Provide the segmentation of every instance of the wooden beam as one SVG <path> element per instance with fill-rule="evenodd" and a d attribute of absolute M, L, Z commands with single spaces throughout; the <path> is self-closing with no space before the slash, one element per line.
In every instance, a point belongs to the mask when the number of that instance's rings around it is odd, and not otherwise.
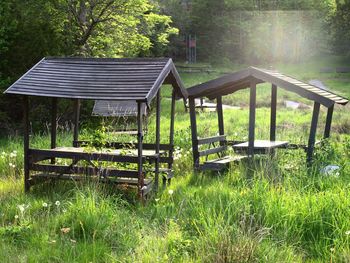
<path fill-rule="evenodd" d="M 224 135 L 221 135 L 217 136 L 210 137 L 198 139 L 197 140 L 198 145 L 208 144 L 218 142 L 225 142 L 226 140 L 226 136 Z"/>
<path fill-rule="evenodd" d="M 224 126 L 223 111 L 222 100 L 222 96 L 218 96 L 220 97 L 217 97 L 217 107 L 218 121 L 219 131 L 219 135 L 222 136 L 224 135 Z M 224 141 L 220 141 L 220 145 L 222 146 L 226 143 Z"/>
<path fill-rule="evenodd" d="M 143 167 L 142 148 L 143 138 L 142 119 L 142 102 L 138 102 L 138 112 L 137 116 L 138 134 L 138 142 L 137 140 L 138 148 L 138 195 L 139 199 L 143 201 L 143 192 L 142 194 L 144 183 Z"/>
<path fill-rule="evenodd" d="M 172 94 L 171 107 L 171 111 L 170 128 L 169 143 L 171 147 L 169 151 L 169 158 L 173 159 L 174 145 L 174 133 L 175 119 L 175 115 L 176 97 L 176 93 L 174 89 L 173 88 Z M 169 180 L 163 179 L 163 187 L 166 186 L 167 180 L 170 185 L 171 179 L 172 178 L 167 179 Z M 171 170 L 173 166 L 173 162 L 169 162 L 168 165 L 168 169 Z"/>
<path fill-rule="evenodd" d="M 51 115 L 51 149 L 57 148 L 56 147 L 57 127 L 57 98 L 52 98 Z M 55 158 L 52 158 L 51 160 L 51 164 L 54 164 L 55 162 Z"/>
<path fill-rule="evenodd" d="M 318 120 L 320 108 L 320 103 L 316 102 L 314 102 L 314 105 L 312 119 L 309 137 L 308 143 L 307 154 L 307 162 L 310 163 L 311 163 L 313 155 L 316 138 L 316 133 Z"/>
<path fill-rule="evenodd" d="M 78 99 L 74 99 L 74 131 L 73 135 L 74 137 L 73 141 L 78 141 L 79 135 L 79 126 L 80 108 L 80 100 Z M 72 146 L 76 147 L 75 145 Z"/>
<path fill-rule="evenodd" d="M 222 153 L 222 152 L 226 151 L 226 146 L 220 146 L 216 148 L 212 148 L 207 150 L 201 151 L 199 152 L 199 156 L 206 156 L 212 154 L 218 153 Z"/>
<path fill-rule="evenodd" d="M 195 106 L 195 102 L 193 97 L 189 98 L 190 117 L 191 125 L 192 144 L 194 168 L 198 168 L 199 166 L 199 158 L 198 147 L 198 143 L 197 136 L 198 138 L 197 132 L 196 115 Z"/>
<path fill-rule="evenodd" d="M 330 137 L 331 125 L 333 116 L 334 106 L 333 104 L 332 106 L 328 108 L 326 122 L 324 133 L 324 138 L 326 139 Z"/>
<path fill-rule="evenodd" d="M 270 126 L 270 141 L 275 141 L 276 139 L 276 120 L 277 102 L 277 86 L 273 84 L 272 83 L 271 98 L 271 107 Z"/>
<path fill-rule="evenodd" d="M 30 145 L 29 136 L 29 131 L 30 127 L 29 120 L 29 97 L 24 95 L 23 100 L 23 124 L 24 144 L 24 188 L 25 192 L 29 192 L 30 188 L 30 174 L 29 149 L 29 143 Z"/>
<path fill-rule="evenodd" d="M 249 134 L 248 139 L 249 137 L 248 144 L 248 155 L 253 156 L 254 154 L 254 150 L 255 130 L 255 125 L 256 105 L 256 83 L 255 81 L 251 81 L 250 88 L 250 99 L 249 118 Z"/>
<path fill-rule="evenodd" d="M 155 145 L 156 143 L 156 150 L 155 148 L 156 154 L 160 155 L 159 154 L 160 150 L 160 123 L 161 105 L 161 100 L 160 89 L 159 89 L 156 96 L 156 140 Z M 155 190 L 159 189 L 158 188 L 159 178 L 159 156 L 158 156 L 155 162 Z"/>

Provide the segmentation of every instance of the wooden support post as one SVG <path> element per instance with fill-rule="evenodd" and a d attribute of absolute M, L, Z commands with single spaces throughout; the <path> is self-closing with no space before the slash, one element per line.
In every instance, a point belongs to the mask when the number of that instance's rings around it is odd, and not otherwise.
<path fill-rule="evenodd" d="M 252 79 L 250 86 L 250 99 L 249 118 L 249 130 L 248 149 L 248 154 L 249 156 L 253 156 L 254 154 L 254 150 L 255 130 L 255 124 L 256 104 L 256 82 L 253 80 Z"/>
<path fill-rule="evenodd" d="M 30 125 L 29 122 L 29 97 L 24 95 L 23 100 L 23 123 L 24 143 L 24 188 L 25 192 L 29 192 L 30 188 L 30 180 L 29 182 L 30 177 L 30 173 L 29 166 L 30 168 L 29 159 L 29 143 L 30 145 L 29 136 Z"/>
<path fill-rule="evenodd" d="M 170 129 L 169 141 L 171 148 L 169 152 L 169 157 L 172 158 L 173 158 L 174 146 L 174 133 L 175 115 L 176 98 L 176 94 L 174 89 L 172 93 L 171 110 Z M 171 161 L 168 165 L 168 169 L 171 170 L 173 165 L 173 164 Z M 164 179 L 163 182 L 163 187 L 166 186 L 166 179 Z M 168 183 L 170 183 L 170 180 L 172 179 L 168 179 Z"/>
<path fill-rule="evenodd" d="M 272 83 L 271 101 L 271 107 L 270 126 L 270 141 L 275 141 L 276 139 L 276 117 L 277 99 L 277 86 L 273 84 Z"/>
<path fill-rule="evenodd" d="M 156 154 L 158 154 L 158 156 L 155 163 L 155 189 L 157 192 L 159 181 L 159 161 L 160 143 L 160 122 L 161 106 L 161 102 L 160 89 L 157 94 L 156 101 L 156 143 L 155 141 L 156 147 Z"/>
<path fill-rule="evenodd" d="M 79 99 L 75 99 L 74 102 L 74 132 L 73 137 L 74 135 L 73 142 L 73 146 L 76 147 L 76 142 L 78 141 L 79 137 L 79 126 L 80 108 L 80 101 Z"/>
<path fill-rule="evenodd" d="M 335 105 L 333 105 L 329 107 L 327 113 L 326 123 L 324 133 L 324 138 L 326 139 L 330 137 L 331 125 L 333 116 L 334 106 Z"/>
<path fill-rule="evenodd" d="M 195 103 L 194 98 L 189 98 L 190 117 L 191 125 L 192 142 L 193 160 L 194 164 L 194 168 L 199 168 L 199 161 L 198 142 L 197 131 L 196 116 Z"/>
<path fill-rule="evenodd" d="M 223 111 L 222 100 L 222 96 L 218 96 L 220 97 L 217 97 L 217 109 L 218 119 L 219 135 L 224 135 L 224 126 Z M 220 145 L 222 146 L 226 144 L 224 141 L 220 141 Z"/>
<path fill-rule="evenodd" d="M 143 189 L 144 183 L 143 164 L 143 160 L 142 156 L 143 152 L 143 138 L 142 119 L 142 102 L 138 102 L 138 112 L 137 116 L 138 134 L 138 143 L 137 141 L 138 147 L 138 195 L 139 199 L 143 201 Z"/>
<path fill-rule="evenodd" d="M 309 138 L 308 142 L 307 155 L 307 162 L 310 164 L 312 160 L 314 149 L 316 138 L 316 133 L 318 120 L 320 108 L 320 103 L 316 102 L 314 102 L 314 105 L 312 119 L 311 125 Z"/>
<path fill-rule="evenodd" d="M 57 148 L 56 147 L 57 127 L 57 98 L 52 98 L 51 115 L 51 149 Z M 55 164 L 55 158 L 51 158 L 51 164 Z"/>

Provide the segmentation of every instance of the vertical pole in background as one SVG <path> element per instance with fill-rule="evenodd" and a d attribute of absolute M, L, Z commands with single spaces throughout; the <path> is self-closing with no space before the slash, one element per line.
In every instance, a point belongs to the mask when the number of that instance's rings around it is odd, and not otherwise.
<path fill-rule="evenodd" d="M 80 107 L 80 101 L 79 99 L 75 99 L 74 102 L 74 106 L 73 104 L 74 110 L 74 130 L 73 137 L 74 135 L 73 141 L 73 145 L 74 147 L 78 147 L 79 131 L 79 125 Z"/>
<path fill-rule="evenodd" d="M 25 192 L 29 192 L 30 188 L 30 180 L 29 182 L 30 177 L 29 164 L 29 143 L 30 145 L 29 138 L 29 129 L 30 131 L 29 125 L 30 127 L 29 120 L 29 97 L 24 95 L 23 100 L 23 122 L 24 142 L 24 188 Z"/>
<path fill-rule="evenodd" d="M 173 161 L 174 143 L 174 132 L 175 114 L 175 109 L 176 97 L 176 93 L 174 89 L 173 89 L 172 93 L 171 110 L 170 130 L 170 147 L 169 156 Z M 171 170 L 173 165 L 173 164 L 172 160 L 169 164 L 168 162 L 168 169 Z M 163 188 L 166 184 L 166 180 L 167 179 L 163 180 Z M 169 177 L 168 181 L 170 184 L 170 180 L 171 180 Z"/>
<path fill-rule="evenodd" d="M 254 154 L 254 150 L 255 130 L 255 125 L 256 105 L 256 82 L 253 80 L 251 80 L 250 87 L 250 99 L 249 118 L 249 130 L 248 149 L 248 154 L 251 158 Z"/>
<path fill-rule="evenodd" d="M 155 163 L 155 189 L 157 192 L 159 181 L 159 163 L 160 155 L 159 157 L 160 149 L 160 119 L 161 107 L 161 103 L 160 88 L 158 92 L 157 91 L 156 104 L 157 102 L 156 109 L 156 155 L 158 155 L 158 156 Z"/>
<path fill-rule="evenodd" d="M 194 168 L 199 168 L 199 156 L 198 147 L 197 128 L 196 119 L 195 102 L 193 97 L 189 98 L 190 117 L 191 125 L 192 144 Z"/>
<path fill-rule="evenodd" d="M 197 61 L 197 38 L 195 33 L 194 38 L 194 63 L 198 62 Z"/>
<path fill-rule="evenodd" d="M 220 136 L 224 135 L 224 126 L 223 111 L 222 100 L 222 96 L 218 96 L 220 97 L 217 97 L 217 110 L 218 118 L 219 134 Z M 220 145 L 223 146 L 225 143 L 226 142 L 220 141 Z"/>
<path fill-rule="evenodd" d="M 142 154 L 143 150 L 142 151 L 143 145 L 143 138 L 142 119 L 142 102 L 138 102 L 138 112 L 137 116 L 138 134 L 138 160 L 138 195 L 139 199 L 143 201 L 143 189 L 142 189 L 144 185 L 143 164 L 143 158 Z"/>
<path fill-rule="evenodd" d="M 276 117 L 277 99 L 277 86 L 273 84 L 272 83 L 271 102 L 271 107 L 270 126 L 270 141 L 275 141 L 276 139 Z"/>
<path fill-rule="evenodd" d="M 312 164 L 311 163 L 313 156 L 314 149 L 316 137 L 316 133 L 318 120 L 320 108 L 320 103 L 316 102 L 314 102 L 314 106 L 313 110 L 312 119 L 311 125 L 309 138 L 308 142 L 307 155 L 307 160 L 308 164 Z"/>
<path fill-rule="evenodd" d="M 52 98 L 51 115 L 51 149 L 57 148 L 56 147 L 57 127 L 57 98 Z M 51 158 L 51 164 L 55 164 L 55 158 Z"/>
<path fill-rule="evenodd" d="M 325 128 L 324 133 L 324 139 L 326 139 L 330 137 L 331 125 L 333 116 L 334 106 L 335 105 L 333 105 L 329 107 L 327 111 L 327 115 Z"/>

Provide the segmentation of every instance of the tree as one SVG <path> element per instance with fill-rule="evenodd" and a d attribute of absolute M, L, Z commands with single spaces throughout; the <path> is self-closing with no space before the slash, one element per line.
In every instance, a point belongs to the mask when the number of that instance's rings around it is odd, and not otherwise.
<path fill-rule="evenodd" d="M 68 31 L 72 41 L 69 46 L 73 48 L 73 53 L 81 55 L 94 56 L 124 56 L 151 55 L 157 52 L 157 55 L 162 54 L 158 50 L 167 45 L 169 36 L 177 33 L 177 30 L 171 26 L 171 18 L 167 16 L 158 14 L 158 9 L 147 0 L 65 0 L 60 2 L 59 7 L 62 12 L 67 11 L 68 16 L 65 22 L 64 26 Z M 155 45 L 158 49 L 151 50 Z"/>
<path fill-rule="evenodd" d="M 3 95 L 3 91 L 14 81 L 23 74 L 44 56 L 70 56 L 74 55 L 102 57 L 147 56 L 161 55 L 166 51 L 169 37 L 177 33 L 177 29 L 173 27 L 171 17 L 160 14 L 159 8 L 150 0 L 13 0 L 1 0 L 0 6 L 0 130 L 8 129 L 21 119 L 21 104 L 18 98 Z M 42 125 L 49 112 L 44 111 L 34 103 L 31 113 L 40 112 L 43 119 L 39 119 L 38 125 Z"/>

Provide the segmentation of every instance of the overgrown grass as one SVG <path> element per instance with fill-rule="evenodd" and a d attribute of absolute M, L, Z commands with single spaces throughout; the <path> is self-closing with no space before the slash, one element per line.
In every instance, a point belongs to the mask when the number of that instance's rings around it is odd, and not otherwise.
<path fill-rule="evenodd" d="M 0 248 L 1 262 L 350 262 L 350 164 L 349 107 L 336 107 L 332 140 L 317 150 L 313 166 L 309 169 L 305 163 L 305 153 L 301 151 L 279 151 L 276 158 L 270 159 L 266 157 L 258 158 L 248 167 L 245 163 L 231 167 L 229 171 L 220 174 L 210 173 L 194 173 L 192 169 L 189 117 L 184 111 L 182 102 L 177 103 L 175 144 L 180 147 L 175 165 L 175 177 L 170 187 L 158 194 L 143 206 L 118 189 L 90 182 L 73 184 L 65 182 L 49 183 L 34 187 L 30 194 L 23 194 L 23 166 L 22 139 L 18 137 L 1 138 L 0 143 Z M 298 110 L 287 109 L 282 105 L 285 99 L 297 100 L 296 95 L 279 92 L 278 139 L 306 143 L 311 115 L 310 109 Z M 229 138 L 240 140 L 247 136 L 248 115 L 246 90 L 226 98 L 224 102 L 241 106 L 240 110 L 225 110 L 225 127 Z M 306 76 L 303 72 L 311 72 L 304 80 L 319 78 L 332 88 L 350 97 L 349 82 L 342 77 L 321 75 L 308 64 L 303 70 L 283 65 L 284 69 L 302 78 Z M 257 137 L 268 138 L 269 116 L 268 102 L 269 90 L 267 86 L 258 90 Z M 198 113 L 199 134 L 204 137 L 217 133 L 215 112 Z M 162 103 L 162 141 L 167 142 L 169 122 L 169 100 L 164 99 Z M 187 86 L 212 78 L 215 74 L 183 75 Z M 49 148 L 50 138 L 45 135 L 36 135 L 30 140 L 34 147 Z M 72 133 L 59 133 L 57 145 L 71 145 Z M 324 174 L 319 171 L 328 164 L 340 165 L 340 170 L 330 174 Z M 146 141 L 153 141 L 155 116 L 151 115 Z M 323 109 L 321 116 L 318 135 L 322 136 L 325 114 Z M 167 97 L 171 94 L 165 89 L 162 96 Z M 132 138 L 124 138 L 127 142 Z"/>

